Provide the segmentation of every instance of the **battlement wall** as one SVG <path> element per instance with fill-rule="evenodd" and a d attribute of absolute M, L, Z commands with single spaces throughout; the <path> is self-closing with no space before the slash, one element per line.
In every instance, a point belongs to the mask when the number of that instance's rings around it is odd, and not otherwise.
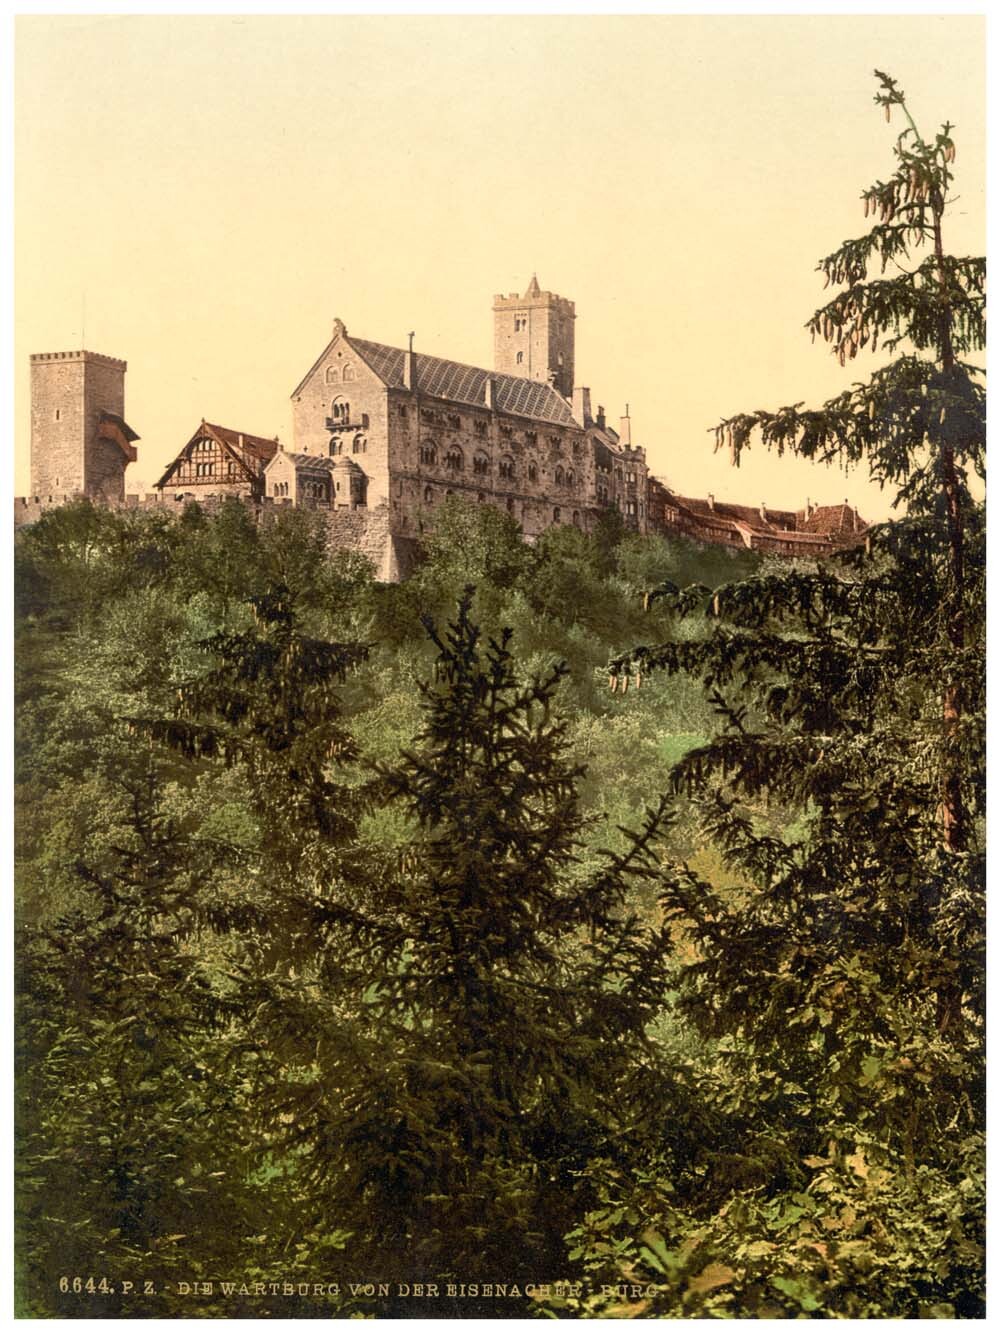
<path fill-rule="evenodd" d="M 355 549 L 370 560 L 379 581 L 390 583 L 402 581 L 413 571 L 419 559 L 419 542 L 414 538 L 392 533 L 388 504 L 369 509 L 329 509 L 321 505 L 307 506 L 322 516 L 327 532 L 327 547 L 331 550 Z M 249 497 L 208 496 L 196 502 L 206 514 L 216 514 L 224 504 L 236 500 L 247 508 L 259 524 L 274 522 L 281 512 L 294 507 L 292 501 L 266 497 L 257 501 Z M 18 529 L 39 520 L 44 513 L 85 498 L 79 492 L 47 496 L 17 497 L 14 502 L 14 526 Z M 183 503 L 155 492 L 144 495 L 130 494 L 121 501 L 102 505 L 112 511 L 161 512 L 173 518 L 179 518 L 190 501 L 187 496 Z"/>
<path fill-rule="evenodd" d="M 76 351 L 30 354 L 30 363 L 38 363 L 68 361 L 88 361 L 118 368 L 125 372 L 128 363 L 124 360 L 85 350 Z"/>

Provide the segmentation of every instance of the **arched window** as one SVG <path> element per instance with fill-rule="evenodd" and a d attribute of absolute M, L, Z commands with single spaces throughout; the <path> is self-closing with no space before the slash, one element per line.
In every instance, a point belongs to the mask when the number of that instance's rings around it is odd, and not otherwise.
<path fill-rule="evenodd" d="M 337 367 L 332 365 L 326 368 L 326 384 L 333 384 L 339 382 L 339 372 Z"/>
<path fill-rule="evenodd" d="M 537 481 L 538 473 L 536 463 L 532 462 L 528 464 L 528 477 L 529 481 L 533 482 Z"/>
<path fill-rule="evenodd" d="M 516 354 L 516 363 L 519 365 L 523 363 L 524 357 L 523 351 L 518 351 Z"/>
<path fill-rule="evenodd" d="M 334 423 L 341 424 L 347 424 L 350 420 L 350 403 L 341 396 L 339 396 L 333 400 L 331 407 L 331 417 Z"/>
<path fill-rule="evenodd" d="M 553 522 L 558 523 L 561 521 L 561 511 L 559 507 L 555 507 L 553 511 Z"/>
<path fill-rule="evenodd" d="M 480 450 L 474 457 L 473 470 L 476 475 L 487 475 L 489 471 L 489 456 Z"/>
<path fill-rule="evenodd" d="M 432 465 L 436 465 L 436 446 L 434 442 L 426 439 L 420 447 L 419 456 L 421 464 Z"/>
<path fill-rule="evenodd" d="M 572 470 L 567 470 L 566 477 L 566 486 L 571 489 L 573 488 L 575 479 L 574 474 Z"/>
<path fill-rule="evenodd" d="M 364 436 L 360 434 L 354 437 L 352 448 L 353 454 L 366 453 L 366 440 Z"/>
<path fill-rule="evenodd" d="M 513 498 L 508 497 L 506 504 L 507 511 L 513 514 L 514 512 L 514 507 L 515 503 Z"/>
<path fill-rule="evenodd" d="M 344 383 L 355 380 L 355 372 L 353 368 L 350 364 L 345 364 L 341 375 Z"/>
<path fill-rule="evenodd" d="M 424 488 L 423 498 L 425 503 L 429 504 L 432 503 L 433 497 L 433 488 L 429 485 Z"/>
<path fill-rule="evenodd" d="M 515 470 L 513 458 L 508 455 L 500 459 L 498 470 L 500 477 L 507 480 L 513 480 L 515 475 Z"/>
<path fill-rule="evenodd" d="M 572 522 L 575 527 L 580 527 L 580 516 L 579 511 L 574 510 L 572 517 Z"/>
<path fill-rule="evenodd" d="M 445 457 L 445 463 L 448 468 L 454 471 L 459 471 L 463 470 L 464 464 L 464 457 L 461 450 L 456 446 L 451 446 Z"/>
<path fill-rule="evenodd" d="M 564 475 L 562 465 L 557 465 L 554 478 L 556 486 L 562 486 L 564 481 Z"/>

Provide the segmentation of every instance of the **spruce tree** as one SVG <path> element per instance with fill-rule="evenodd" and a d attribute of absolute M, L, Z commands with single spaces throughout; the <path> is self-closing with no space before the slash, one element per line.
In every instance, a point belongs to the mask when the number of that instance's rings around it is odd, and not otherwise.
<path fill-rule="evenodd" d="M 890 362 L 815 411 L 799 405 L 732 416 L 716 432 L 737 459 L 752 440 L 820 462 L 866 463 L 874 479 L 895 489 L 900 518 L 870 528 L 862 545 L 815 568 L 795 567 L 717 589 L 661 587 L 654 594 L 680 618 L 705 608 L 712 626 L 705 636 L 640 647 L 612 664 L 612 673 L 689 672 L 702 680 L 721 717 L 719 734 L 675 766 L 672 783 L 700 801 L 705 836 L 723 850 L 734 879 L 722 887 L 681 868 L 661 900 L 667 919 L 689 935 L 698 956 L 677 975 L 680 1000 L 705 1042 L 700 1060 L 702 1092 L 731 1122 L 730 1144 L 709 1146 L 700 1190 L 646 1208 L 647 1244 L 624 1251 L 661 1288 L 645 1312 L 907 1317 L 982 1313 L 984 653 L 985 635 L 983 509 L 969 485 L 985 468 L 984 392 L 979 368 L 968 360 L 984 343 L 984 262 L 947 255 L 942 237 L 956 150 L 948 124 L 929 142 L 918 133 L 895 81 L 880 72 L 877 104 L 904 117 L 893 173 L 861 195 L 871 228 L 820 262 L 820 272 L 840 289 L 808 322 L 844 365 L 879 345 L 895 354 Z M 593 1248 L 594 1274 L 608 1267 Z M 590 1242 L 597 1213 L 580 1232 Z"/>
<path fill-rule="evenodd" d="M 553 712 L 564 665 L 523 683 L 518 678 L 508 631 L 484 642 L 466 594 L 446 632 L 427 626 L 438 653 L 434 682 L 423 687 L 424 725 L 412 749 L 382 771 L 389 800 L 400 803 L 414 822 L 414 836 L 393 879 L 384 885 L 373 948 L 354 953 L 358 981 L 371 977 L 367 1024 L 378 1053 L 341 1101 L 339 1136 L 352 1167 L 337 1188 L 387 1272 L 457 1284 L 490 1274 L 518 1284 L 568 1275 L 562 1236 L 589 1195 L 588 1169 L 595 1159 L 623 1161 L 644 1141 L 644 1120 L 676 1099 L 647 1028 L 662 1006 L 668 935 L 642 923 L 627 901 L 629 888 L 659 878 L 659 853 L 666 822 L 663 808 L 651 811 L 623 854 L 605 856 L 595 872 L 575 868 L 583 824 L 576 793 L 581 772 L 567 758 L 566 723 Z M 497 1307 L 473 1298 L 442 1303 L 437 1313 L 484 1313 Z"/>
<path fill-rule="evenodd" d="M 686 1114 L 648 1030 L 662 1003 L 669 936 L 642 924 L 627 902 L 629 888 L 658 878 L 665 809 L 652 810 L 622 855 L 605 855 L 595 870 L 575 867 L 583 824 L 577 801 L 578 770 L 567 757 L 566 726 L 553 712 L 565 666 L 522 684 L 517 675 L 508 633 L 483 643 L 468 593 L 446 632 L 427 626 L 438 655 L 434 681 L 421 687 L 425 723 L 411 750 L 363 779 L 351 776 L 355 754 L 334 688 L 343 672 L 364 662 L 364 647 L 304 641 L 281 596 L 258 603 L 262 629 L 213 639 L 214 669 L 181 690 L 176 717 L 143 725 L 190 759 L 228 758 L 244 770 L 260 837 L 244 868 L 249 881 L 224 923 L 233 981 L 229 1011 L 244 1014 L 245 1045 L 257 1063 L 253 1094 L 255 1131 L 298 1203 L 282 1246 L 299 1248 L 307 1277 L 309 1237 L 339 1237 L 338 1275 L 360 1288 L 351 1308 L 383 1314 L 412 1313 L 413 1305 L 363 1297 L 365 1282 L 437 1283 L 439 1304 L 421 1303 L 421 1313 L 496 1312 L 495 1302 L 457 1284 L 509 1283 L 519 1309 L 528 1309 L 526 1284 L 568 1276 L 563 1236 L 590 1198 L 589 1167 L 624 1161 L 643 1148 L 648 1117 L 672 1106 L 673 1143 L 683 1158 Z M 398 811 L 408 832 L 395 852 L 370 841 L 362 815 L 376 800 Z"/>

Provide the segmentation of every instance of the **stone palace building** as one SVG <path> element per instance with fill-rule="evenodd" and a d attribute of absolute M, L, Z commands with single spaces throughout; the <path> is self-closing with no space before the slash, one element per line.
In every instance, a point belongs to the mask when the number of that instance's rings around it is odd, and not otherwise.
<path fill-rule="evenodd" d="M 499 508 L 513 515 L 529 542 L 553 525 L 571 524 L 590 532 L 604 510 L 614 508 L 633 532 L 676 532 L 698 541 L 789 555 L 821 555 L 857 540 L 866 525 L 848 504 L 783 511 L 680 497 L 648 472 L 645 448 L 633 444 L 628 409 L 614 430 L 601 406 L 592 407 L 590 388 L 575 385 L 575 304 L 541 288 L 534 276 L 525 293 L 494 297 L 494 367 L 489 369 L 428 355 L 404 348 L 353 336 L 337 318 L 330 339 L 292 394 L 293 445 L 203 421 L 156 482 L 155 494 L 135 503 L 168 505 L 238 496 L 263 515 L 290 504 L 320 510 L 327 514 L 331 545 L 357 546 L 373 557 L 379 577 L 396 580 L 410 567 L 420 534 L 449 495 Z M 45 508 L 81 494 L 105 504 L 124 504 L 124 476 L 138 437 L 123 420 L 125 362 L 83 351 L 32 356 L 32 497 L 15 502 L 15 522 L 28 522 Z"/>

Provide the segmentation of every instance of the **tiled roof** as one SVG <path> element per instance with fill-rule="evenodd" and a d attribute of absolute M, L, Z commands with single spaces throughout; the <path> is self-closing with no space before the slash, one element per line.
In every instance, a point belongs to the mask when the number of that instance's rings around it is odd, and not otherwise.
<path fill-rule="evenodd" d="M 849 544 L 849 539 L 867 526 L 850 505 L 818 506 L 807 521 L 804 510 L 796 514 L 785 511 L 765 509 L 768 521 L 761 521 L 759 508 L 715 501 L 711 506 L 706 499 L 678 496 L 654 478 L 653 486 L 664 493 L 658 497 L 659 502 L 674 506 L 697 528 L 740 532 L 755 541 L 774 540 L 818 549 L 818 544 L 832 541 L 836 545 Z M 787 522 L 789 527 L 776 526 Z"/>
<path fill-rule="evenodd" d="M 180 463 L 186 458 L 195 442 L 206 437 L 212 437 L 232 451 L 240 466 L 247 470 L 248 479 L 252 479 L 255 471 L 253 460 L 264 464 L 278 451 L 278 441 L 249 434 L 203 420 L 179 453 L 167 467 L 154 486 L 163 487 Z"/>
<path fill-rule="evenodd" d="M 437 357 L 415 353 L 416 384 L 419 391 L 431 396 L 474 406 L 484 406 L 486 380 L 492 378 L 494 385 L 494 405 L 496 409 L 511 414 L 557 424 L 575 425 L 569 404 L 548 384 L 465 365 Z M 389 388 L 403 388 L 404 350 L 352 337 L 349 343 Z"/>
<path fill-rule="evenodd" d="M 710 505 L 707 499 L 673 496 L 674 500 L 688 509 L 697 516 L 705 518 L 726 518 L 743 523 L 756 529 L 766 530 L 773 528 L 780 530 L 794 530 L 796 526 L 796 515 L 790 511 L 765 508 L 766 519 L 762 519 L 759 507 L 749 506 L 717 501 Z"/>
<path fill-rule="evenodd" d="M 801 525 L 803 530 L 810 533 L 827 534 L 851 533 L 862 530 L 866 525 L 848 503 L 829 506 L 817 506 L 810 517 Z"/>
<path fill-rule="evenodd" d="M 202 426 L 233 448 L 242 448 L 251 455 L 263 460 L 269 459 L 277 450 L 277 441 L 228 428 L 205 421 Z M 193 439 L 199 438 L 203 428 L 199 428 Z"/>

